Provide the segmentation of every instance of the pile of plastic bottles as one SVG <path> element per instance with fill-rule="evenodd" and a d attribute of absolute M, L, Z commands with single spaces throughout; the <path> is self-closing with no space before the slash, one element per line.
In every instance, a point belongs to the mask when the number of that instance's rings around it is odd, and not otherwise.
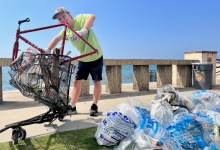
<path fill-rule="evenodd" d="M 110 146 L 115 145 L 114 150 L 123 150 L 127 149 L 131 150 L 154 149 L 177 150 L 201 150 L 206 149 L 215 150 L 220 149 L 219 127 L 220 123 L 220 98 L 218 94 L 208 91 L 198 91 L 193 93 L 189 96 L 180 95 L 172 86 L 168 84 L 158 90 L 154 100 L 152 100 L 151 112 L 141 102 L 136 99 L 130 98 L 127 103 L 124 103 L 116 106 L 110 111 L 105 113 L 105 116 L 97 128 L 96 135 L 97 142 L 101 145 Z M 110 127 L 105 125 L 106 121 L 111 123 Z M 117 119 L 119 113 L 122 122 Z M 115 131 L 107 133 L 107 130 Z"/>

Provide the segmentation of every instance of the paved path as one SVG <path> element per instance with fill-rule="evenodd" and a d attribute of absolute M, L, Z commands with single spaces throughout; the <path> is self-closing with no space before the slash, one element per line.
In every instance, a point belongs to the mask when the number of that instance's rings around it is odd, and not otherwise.
<path fill-rule="evenodd" d="M 141 101 L 149 108 L 151 107 L 151 100 L 153 100 L 157 90 L 153 88 L 149 91 L 138 92 L 131 89 L 131 84 L 130 87 L 126 87 L 120 94 L 108 94 L 103 92 L 101 99 L 99 102 L 99 107 L 100 115 L 97 117 L 89 117 L 89 109 L 92 103 L 92 96 L 81 98 L 77 104 L 77 110 L 79 114 L 65 117 L 64 121 L 60 122 L 61 121 L 56 120 L 50 125 L 46 127 L 44 125 L 48 123 L 38 124 L 32 124 L 24 127 L 27 132 L 27 138 L 41 136 L 58 132 L 80 129 L 90 127 L 96 127 L 103 117 L 102 112 L 109 111 L 113 106 L 127 101 L 128 97 L 137 99 Z M 38 102 L 33 100 L 22 96 L 18 91 L 12 91 L 8 92 L 3 92 L 3 102 L 0 106 L 0 129 L 4 128 L 5 125 L 26 119 L 34 117 L 40 114 L 45 113 L 48 109 L 48 107 L 38 103 Z M 0 143 L 4 142 L 11 141 L 12 130 L 8 129 L 0 134 Z M 197 90 L 189 87 L 185 89 L 177 89 L 182 94 L 186 96 Z M 216 88 L 212 90 L 220 95 L 220 90 Z"/>

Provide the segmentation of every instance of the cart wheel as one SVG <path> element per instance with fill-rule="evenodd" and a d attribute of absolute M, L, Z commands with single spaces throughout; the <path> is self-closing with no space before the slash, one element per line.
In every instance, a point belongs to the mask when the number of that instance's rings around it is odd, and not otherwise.
<path fill-rule="evenodd" d="M 25 140 L 26 136 L 26 130 L 24 128 L 20 127 L 18 130 L 18 136 L 19 140 Z"/>
<path fill-rule="evenodd" d="M 65 116 L 66 115 L 60 115 L 58 118 L 59 121 L 63 121 Z"/>
<path fill-rule="evenodd" d="M 18 144 L 18 130 L 17 129 L 13 129 L 12 134 L 12 138 L 14 142 L 15 145 Z"/>

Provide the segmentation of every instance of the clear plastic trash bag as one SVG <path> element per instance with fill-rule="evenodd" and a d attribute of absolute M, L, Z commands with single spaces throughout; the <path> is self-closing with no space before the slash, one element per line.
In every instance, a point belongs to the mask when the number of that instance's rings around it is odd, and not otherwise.
<path fill-rule="evenodd" d="M 169 126 L 173 119 L 173 111 L 171 106 L 166 100 L 162 99 L 160 100 L 156 100 L 152 101 L 151 112 L 150 114 L 152 118 L 159 122 L 161 125 L 165 127 L 165 128 Z"/>

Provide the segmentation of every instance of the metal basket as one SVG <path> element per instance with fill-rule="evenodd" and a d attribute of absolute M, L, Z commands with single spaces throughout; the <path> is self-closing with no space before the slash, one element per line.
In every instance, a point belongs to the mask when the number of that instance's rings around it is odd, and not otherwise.
<path fill-rule="evenodd" d="M 63 106 L 67 106 L 69 99 L 69 88 L 73 66 L 70 61 L 67 61 L 71 58 L 65 55 L 45 54 L 33 54 L 29 52 L 24 52 L 10 65 L 11 71 L 9 72 L 11 76 L 10 83 L 13 87 L 17 88 L 24 96 L 36 99 L 51 108 L 56 107 L 63 108 Z"/>

